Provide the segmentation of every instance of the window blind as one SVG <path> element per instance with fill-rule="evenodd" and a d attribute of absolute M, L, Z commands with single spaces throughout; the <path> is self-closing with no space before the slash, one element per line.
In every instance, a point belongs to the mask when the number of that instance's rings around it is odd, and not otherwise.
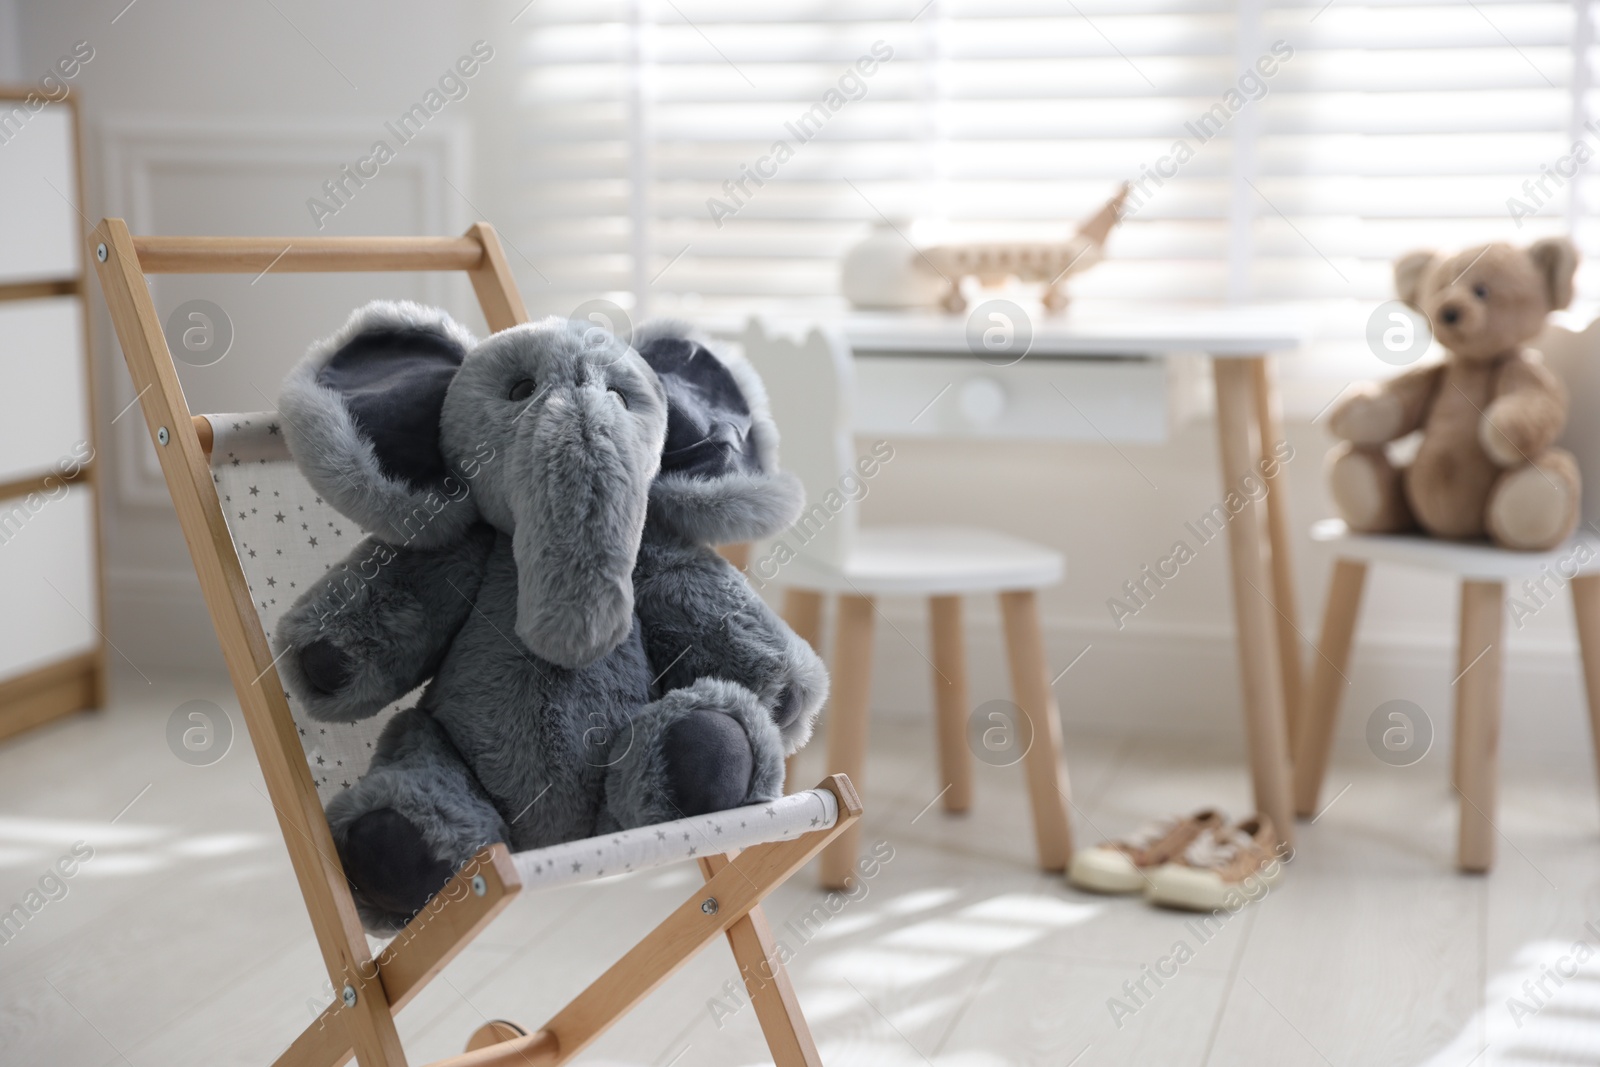
<path fill-rule="evenodd" d="M 567 312 L 588 298 L 607 297 L 635 313 L 700 314 L 837 310 L 838 260 L 883 219 L 920 243 L 981 236 L 1064 237 L 1125 180 L 1135 184 L 1131 210 L 1101 263 L 1073 283 L 1082 309 L 1291 301 L 1312 304 L 1323 322 L 1324 354 L 1337 359 L 1360 340 L 1367 312 L 1390 295 L 1389 260 L 1413 246 L 1521 240 L 1572 230 L 1586 249 L 1595 243 L 1584 205 L 1600 204 L 1591 169 L 1569 160 L 1579 139 L 1600 157 L 1600 133 L 1592 132 L 1593 11 L 1587 2 L 1528 3 L 1215 0 L 861 0 L 852 4 L 697 0 L 538 0 L 524 14 L 520 205 L 513 232 L 550 284 L 528 289 L 545 311 Z"/>

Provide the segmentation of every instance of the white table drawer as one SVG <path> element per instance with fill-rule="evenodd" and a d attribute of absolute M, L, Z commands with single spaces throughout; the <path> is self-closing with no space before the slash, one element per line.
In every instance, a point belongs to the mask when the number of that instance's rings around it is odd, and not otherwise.
<path fill-rule="evenodd" d="M 28 669 L 93 648 L 97 638 L 90 620 L 97 617 L 98 588 L 94 573 L 91 495 L 85 485 L 56 490 L 55 499 L 18 497 L 0 501 L 0 603 L 7 607 L 0 619 L 0 678 L 10 677 Z"/>
<path fill-rule="evenodd" d="M 1030 356 L 1011 366 L 992 366 L 970 356 L 880 354 L 857 352 L 855 360 L 856 394 L 853 422 L 856 432 L 865 435 L 1007 439 L 1147 443 L 1165 442 L 1173 423 L 1168 363 L 1162 358 L 1055 359 Z"/>

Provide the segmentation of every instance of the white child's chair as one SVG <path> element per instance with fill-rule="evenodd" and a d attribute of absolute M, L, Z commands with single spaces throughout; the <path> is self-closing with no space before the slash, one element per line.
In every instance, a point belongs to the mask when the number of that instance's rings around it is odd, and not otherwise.
<path fill-rule="evenodd" d="M 931 615 L 935 698 L 944 808 L 956 814 L 970 808 L 972 789 L 968 687 L 961 626 L 961 596 L 974 593 L 999 594 L 1019 721 L 985 721 L 974 730 L 979 743 L 997 751 L 994 762 L 1024 761 L 1041 868 L 1063 870 L 1071 852 L 1067 778 L 1062 764 L 1059 717 L 1042 643 L 1036 592 L 1063 579 L 1064 558 L 1054 550 L 993 531 L 955 526 L 860 526 L 857 506 L 891 453 L 880 445 L 858 457 L 852 435 L 853 361 L 847 341 L 815 327 L 800 336 L 781 336 L 753 319 L 736 339 L 765 382 L 782 439 L 783 461 L 805 484 L 808 510 L 791 530 L 755 548 L 748 570 L 753 582 L 785 587 L 785 619 L 805 640 L 818 645 L 824 595 L 838 594 L 832 688 L 827 719 L 827 757 L 829 770 L 847 772 L 859 788 L 865 758 L 874 618 L 877 597 L 896 594 L 928 597 Z M 823 853 L 822 883 L 840 889 L 851 875 L 858 845 L 857 834 L 847 830 Z"/>
<path fill-rule="evenodd" d="M 1578 333 L 1552 323 L 1534 343 L 1571 392 L 1572 406 L 1561 444 L 1576 456 L 1583 478 L 1583 508 L 1578 529 L 1568 542 L 1549 552 L 1517 552 L 1485 544 L 1442 541 L 1418 536 L 1372 536 L 1351 534 L 1340 519 L 1324 520 L 1312 526 L 1312 539 L 1331 545 L 1336 555 L 1295 762 L 1296 811 L 1305 817 L 1317 810 L 1368 565 L 1379 562 L 1444 571 L 1461 579 L 1460 624 L 1455 687 L 1455 744 L 1452 777 L 1460 798 L 1458 865 L 1465 871 L 1487 871 L 1493 865 L 1502 691 L 1502 638 L 1506 583 L 1532 579 L 1541 603 L 1570 583 L 1597 756 L 1600 760 L 1600 323 L 1599 319 Z"/>

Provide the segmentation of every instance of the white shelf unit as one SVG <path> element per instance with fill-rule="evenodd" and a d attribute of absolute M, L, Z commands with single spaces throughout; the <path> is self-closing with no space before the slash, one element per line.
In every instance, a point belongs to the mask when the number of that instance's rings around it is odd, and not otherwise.
<path fill-rule="evenodd" d="M 47 102 L 35 87 L 0 87 L 0 201 L 12 206 L 0 214 L 0 383 L 0 548 L 0 738 L 9 737 L 71 712 L 103 705 L 106 678 L 97 455 L 89 349 L 78 109 L 74 97 Z"/>

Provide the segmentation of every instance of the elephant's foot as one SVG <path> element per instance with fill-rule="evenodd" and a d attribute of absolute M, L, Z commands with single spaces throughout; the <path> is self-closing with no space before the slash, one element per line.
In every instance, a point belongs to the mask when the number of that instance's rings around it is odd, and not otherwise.
<path fill-rule="evenodd" d="M 345 873 L 361 902 L 402 924 L 419 911 L 452 875 L 452 865 L 431 855 L 420 830 L 409 820 L 392 809 L 382 808 L 365 813 L 352 822 L 346 831 L 340 850 Z"/>
<path fill-rule="evenodd" d="M 1549 449 L 1532 462 L 1501 474 L 1491 493 L 1486 512 L 1486 527 L 1493 540 L 1503 547 L 1522 550 L 1543 550 L 1556 546 L 1572 533 L 1577 523 L 1581 492 L 1580 478 L 1575 460 L 1570 453 L 1560 449 Z"/>
<path fill-rule="evenodd" d="M 727 712 L 702 708 L 692 710 L 668 728 L 664 736 L 663 752 L 666 782 L 674 805 L 687 817 L 739 806 L 748 793 L 754 766 L 754 754 L 750 740 L 739 721 Z"/>
<path fill-rule="evenodd" d="M 608 768 L 606 792 L 609 813 L 622 828 L 647 825 L 771 800 L 783 795 L 783 742 L 769 711 L 749 689 L 721 679 L 702 678 L 688 686 L 670 691 L 632 716 L 628 733 L 617 740 L 623 751 Z"/>

